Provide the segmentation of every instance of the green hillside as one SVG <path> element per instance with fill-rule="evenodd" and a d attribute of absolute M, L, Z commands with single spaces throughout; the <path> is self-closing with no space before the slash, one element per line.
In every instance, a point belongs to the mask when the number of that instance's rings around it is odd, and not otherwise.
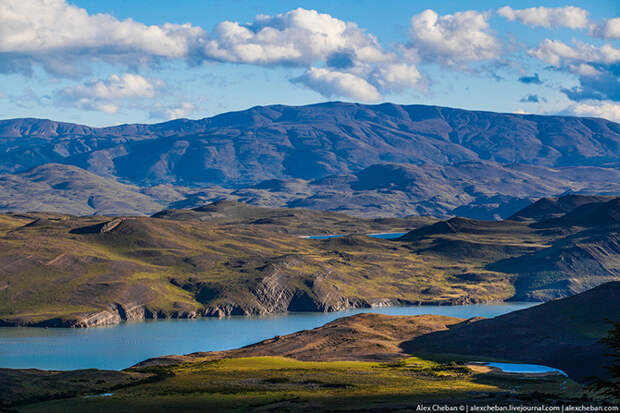
<path fill-rule="evenodd" d="M 544 300 L 571 295 L 619 277 L 617 230 L 614 224 L 586 227 L 510 221 L 492 222 L 458 218 L 440 222 L 420 217 L 366 220 L 333 213 L 304 210 L 261 208 L 225 201 L 190 210 L 168 210 L 151 217 L 80 217 L 46 213 L 0 215 L 0 319 L 4 325 L 95 326 L 151 318 L 218 316 L 272 313 L 290 311 L 332 311 L 355 307 L 407 304 L 457 304 L 511 300 Z M 399 240 L 369 238 L 366 233 L 412 230 Z M 326 240 L 305 239 L 302 234 L 350 234 Z"/>

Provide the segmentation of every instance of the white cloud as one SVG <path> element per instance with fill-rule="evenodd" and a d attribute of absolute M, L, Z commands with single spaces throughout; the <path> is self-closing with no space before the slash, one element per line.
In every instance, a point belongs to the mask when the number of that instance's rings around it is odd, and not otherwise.
<path fill-rule="evenodd" d="M 165 109 L 169 119 L 173 119 L 180 118 L 184 117 L 191 113 L 195 108 L 193 104 L 188 102 L 184 102 L 180 104 L 180 105 Z"/>
<path fill-rule="evenodd" d="M 50 74 L 61 77 L 85 77 L 93 64 L 108 63 L 131 69 L 167 59 L 185 59 L 193 63 L 200 63 L 205 61 L 267 66 L 284 65 L 309 70 L 304 82 L 327 96 L 335 96 L 334 91 L 339 90 L 345 96 L 362 96 L 366 99 L 373 99 L 385 92 L 405 88 L 416 87 L 421 76 L 413 64 L 394 51 L 386 51 L 373 35 L 360 28 L 354 23 L 341 20 L 326 14 L 300 8 L 272 16 L 257 15 L 252 22 L 245 24 L 226 20 L 216 25 L 210 33 L 192 24 L 177 24 L 147 25 L 130 19 L 120 20 L 110 14 L 90 14 L 84 9 L 68 4 L 66 0 L 5 0 L 0 12 L 0 73 L 19 72 L 26 74 L 32 73 L 35 66 L 41 66 Z M 102 93 L 118 93 L 110 89 L 117 80 L 109 79 L 65 89 L 62 93 L 65 103 L 71 96 L 84 107 L 111 112 L 118 110 L 118 105 L 100 96 L 92 96 L 99 88 Z M 365 84 L 357 89 L 364 91 L 352 93 L 349 85 L 356 82 Z M 323 67 L 323 72 L 312 71 L 311 67 Z M 324 87 L 319 86 L 320 81 L 326 81 Z"/>
<path fill-rule="evenodd" d="M 184 102 L 177 105 L 170 106 L 166 107 L 160 104 L 155 104 L 152 109 L 149 113 L 150 118 L 157 119 L 164 119 L 168 120 L 182 118 L 186 117 L 193 112 L 197 107 L 193 104 L 188 102 Z"/>
<path fill-rule="evenodd" d="M 616 122 L 620 122 L 620 103 L 605 101 L 601 102 L 597 101 L 588 101 L 572 104 L 566 111 L 578 116 L 597 117 L 604 118 Z"/>
<path fill-rule="evenodd" d="M 382 90 L 386 91 L 395 90 L 400 90 L 419 86 L 422 76 L 416 67 L 412 65 L 404 63 L 395 63 L 391 64 L 388 64 L 378 67 L 372 75 L 372 82 Z"/>
<path fill-rule="evenodd" d="M 528 54 L 564 71 L 570 72 L 578 77 L 579 85 L 570 89 L 561 90 L 573 101 L 592 100 L 605 100 L 620 101 L 620 83 L 618 65 L 620 61 L 620 50 L 609 44 L 605 44 L 599 47 L 573 40 L 573 45 L 568 45 L 560 41 L 546 39 L 535 49 L 529 50 Z"/>
<path fill-rule="evenodd" d="M 570 71 L 576 74 L 583 76 L 596 76 L 601 74 L 602 73 L 591 65 L 586 63 L 578 63 L 580 64 L 569 65 L 569 67 Z"/>
<path fill-rule="evenodd" d="M 518 114 L 525 114 L 523 115 L 531 114 L 531 112 L 529 112 L 522 108 L 519 108 L 513 111 L 515 112 L 513 113 Z"/>
<path fill-rule="evenodd" d="M 607 65 L 617 63 L 620 59 L 620 50 L 607 43 L 599 48 L 595 46 L 579 42 L 575 42 L 575 46 L 570 46 L 560 41 L 545 39 L 537 49 L 531 50 L 527 53 L 553 66 L 559 67 L 569 63 L 582 62 L 587 64 L 600 63 Z"/>
<path fill-rule="evenodd" d="M 600 37 L 608 39 L 616 39 L 620 38 L 620 18 L 615 18 L 606 20 L 599 24 L 594 27 L 593 32 L 594 35 Z"/>
<path fill-rule="evenodd" d="M 311 68 L 301 76 L 293 81 L 303 84 L 308 87 L 327 97 L 344 97 L 366 102 L 378 101 L 382 98 L 381 94 L 374 86 L 364 79 L 353 74 L 337 71 L 333 71 L 323 68 Z"/>
<path fill-rule="evenodd" d="M 599 22 L 593 22 L 589 19 L 587 10 L 578 7 L 570 6 L 552 8 L 544 7 L 535 7 L 517 10 L 507 6 L 497 9 L 497 13 L 511 21 L 516 21 L 534 27 L 544 27 L 550 29 L 564 27 L 575 29 L 586 29 L 589 35 L 607 39 L 613 39 L 620 38 L 620 18 L 607 19 Z"/>
<path fill-rule="evenodd" d="M 79 85 L 62 89 L 56 95 L 56 101 L 62 104 L 78 107 L 79 109 L 102 111 L 108 113 L 113 113 L 117 112 L 124 100 L 138 98 L 151 98 L 155 95 L 156 85 L 139 75 L 133 74 L 124 74 L 120 76 L 113 74 L 109 78 L 104 80 L 98 79 L 89 81 Z"/>
<path fill-rule="evenodd" d="M 548 28 L 568 27 L 574 29 L 585 29 L 590 27 L 587 11 L 579 7 L 569 6 L 553 8 L 541 7 L 535 7 L 517 10 L 513 9 L 508 5 L 499 9 L 497 13 L 511 21 L 515 21 L 534 27 L 538 26 Z"/>
<path fill-rule="evenodd" d="M 435 11 L 429 9 L 411 18 L 411 46 L 424 61 L 435 62 L 450 66 L 459 66 L 469 62 L 494 59 L 500 57 L 501 47 L 500 41 L 493 36 L 489 30 L 488 15 L 475 11 L 458 12 L 452 15 L 439 16 Z"/>
<path fill-rule="evenodd" d="M 262 65 L 288 65 L 308 68 L 305 73 L 293 80 L 314 90 L 326 97 L 343 97 L 366 101 L 375 101 L 382 98 L 382 93 L 418 86 L 421 76 L 416 67 L 410 63 L 404 63 L 402 57 L 393 52 L 386 52 L 374 36 L 370 35 L 353 23 L 340 20 L 329 15 L 299 8 L 276 16 L 258 15 L 252 23 L 243 25 L 236 22 L 225 21 L 217 25 L 204 47 L 205 58 L 227 62 Z M 322 63 L 323 67 L 316 66 Z"/>
<path fill-rule="evenodd" d="M 182 25 L 169 23 L 148 26 L 130 19 L 119 20 L 108 14 L 88 14 L 86 10 L 69 4 L 64 0 L 4 0 L 0 15 L 0 53 L 11 54 L 15 58 L 28 58 L 41 63 L 53 71 L 64 66 L 64 59 L 53 59 L 57 55 L 76 57 L 95 56 L 99 59 L 130 58 L 138 56 L 142 59 L 158 57 L 167 58 L 190 58 L 249 64 L 288 64 L 307 66 L 318 60 L 326 61 L 331 53 L 347 51 L 358 61 L 371 62 L 385 61 L 389 58 L 382 50 L 375 37 L 367 33 L 356 25 L 313 10 L 297 9 L 274 16 L 258 15 L 250 25 L 227 21 L 219 23 L 209 36 L 202 28 L 187 23 Z"/>
<path fill-rule="evenodd" d="M 205 45 L 203 50 L 206 58 L 229 62 L 266 65 L 283 64 L 306 66 L 318 61 L 326 61 L 330 54 L 347 51 L 355 61 L 372 62 L 385 61 L 387 57 L 374 37 L 358 27 L 355 23 L 345 22 L 326 14 L 320 14 L 316 10 L 298 9 L 274 16 L 258 15 L 251 24 L 242 25 L 236 22 L 225 21 L 217 25 Z"/>
<path fill-rule="evenodd" d="M 86 58 L 95 58 L 101 61 L 116 60 L 131 64 L 135 64 L 159 57 L 176 58 L 187 56 L 203 36 L 204 32 L 201 28 L 186 24 L 181 25 L 168 23 L 148 26 L 130 19 L 119 20 L 108 14 L 99 14 L 89 15 L 86 10 L 69 4 L 63 0 L 4 0 L 0 12 L 0 59 L 4 54 L 5 63 L 0 70 L 30 72 L 33 64 L 41 64 L 49 72 L 58 75 L 70 76 L 80 74 L 83 68 L 75 67 L 76 62 Z"/>

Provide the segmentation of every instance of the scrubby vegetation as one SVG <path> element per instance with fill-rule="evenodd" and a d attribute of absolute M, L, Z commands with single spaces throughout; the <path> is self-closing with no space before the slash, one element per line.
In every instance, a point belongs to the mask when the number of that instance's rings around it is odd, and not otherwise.
<path fill-rule="evenodd" d="M 298 311 L 329 311 L 377 305 L 417 304 L 459 304 L 500 301 L 512 299 L 542 301 L 577 293 L 620 277 L 617 200 L 595 200 L 568 213 L 566 221 L 558 218 L 540 221 L 506 221 L 492 222 L 458 218 L 442 221 L 419 217 L 369 220 L 357 219 L 340 214 L 294 209 L 258 208 L 232 202 L 220 202 L 196 209 L 164 211 L 152 217 L 81 217 L 41 213 L 0 215 L 0 322 L 6 325 L 93 326 L 147 318 L 219 316 Z M 385 231 L 412 231 L 398 240 L 375 239 L 363 234 Z M 301 234 L 350 234 L 340 238 L 314 240 L 302 238 Z M 586 215 L 596 211 L 597 220 L 590 225 L 579 219 L 580 209 Z"/>
<path fill-rule="evenodd" d="M 497 374 L 477 374 L 462 366 L 413 357 L 394 363 L 342 361 L 324 362 L 305 362 L 279 357 L 251 357 L 231 359 L 198 359 L 192 362 L 162 367 L 132 368 L 133 372 L 145 372 L 158 374 L 163 378 L 159 381 L 120 389 L 107 397 L 80 397 L 25 406 L 18 410 L 22 412 L 76 412 L 80 411 L 101 412 L 107 411 L 124 412 L 210 411 L 227 412 L 263 411 L 272 412 L 335 411 L 387 411 L 410 408 L 418 403 L 431 402 L 457 403 L 461 401 L 496 402 L 506 403 L 513 400 L 527 401 L 528 394 L 538 392 L 557 399 L 570 398 L 580 391 L 580 385 L 558 376 L 537 379 Z"/>

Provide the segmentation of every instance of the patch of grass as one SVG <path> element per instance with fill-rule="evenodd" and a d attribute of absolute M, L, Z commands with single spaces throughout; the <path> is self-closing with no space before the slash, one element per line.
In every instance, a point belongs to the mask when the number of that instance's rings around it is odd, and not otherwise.
<path fill-rule="evenodd" d="M 448 403 L 470 400 L 473 394 L 485 394 L 487 399 L 493 399 L 496 395 L 512 393 L 517 385 L 524 389 L 525 382 L 487 377 L 463 371 L 463 366 L 414 357 L 391 363 L 363 362 L 305 362 L 279 357 L 253 357 L 247 358 L 215 360 L 203 359 L 164 368 L 169 373 L 163 380 L 116 390 L 113 396 L 87 399 L 80 397 L 21 407 L 22 412 L 65 412 L 84 411 L 95 412 L 106 411 L 131 412 L 190 411 L 194 410 L 231 412 L 255 410 L 274 411 L 322 411 L 353 410 L 371 407 L 378 409 L 396 405 L 411 406 L 419 402 L 438 400 Z M 545 389 L 559 397 L 567 394 L 561 381 L 550 381 Z M 140 367 L 131 370 L 139 373 Z M 147 368 L 141 372 L 152 372 Z"/>

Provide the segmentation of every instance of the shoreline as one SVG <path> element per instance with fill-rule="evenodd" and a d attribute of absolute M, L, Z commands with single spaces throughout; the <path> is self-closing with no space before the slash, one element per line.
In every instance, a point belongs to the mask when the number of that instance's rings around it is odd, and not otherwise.
<path fill-rule="evenodd" d="M 460 307 L 476 305 L 512 305 L 529 304 L 533 306 L 545 303 L 540 301 L 501 301 L 491 300 L 478 302 L 474 301 L 464 302 L 460 299 L 428 301 L 413 301 L 386 298 L 377 300 L 373 302 L 357 302 L 353 304 L 362 304 L 324 311 L 295 311 L 252 313 L 236 313 L 232 311 L 228 313 L 213 311 L 212 307 L 193 312 L 183 312 L 167 314 L 161 311 L 153 312 L 143 305 L 138 305 L 116 312 L 124 313 L 124 317 L 109 310 L 86 314 L 81 318 L 71 318 L 53 317 L 44 321 L 30 322 L 21 319 L 9 320 L 0 318 L 0 328 L 42 328 L 65 329 L 82 329 L 117 326 L 129 322 L 140 322 L 166 320 L 230 319 L 234 317 L 247 318 L 285 317 L 289 315 L 302 314 L 325 314 L 359 310 L 367 310 L 387 308 L 418 307 Z"/>

